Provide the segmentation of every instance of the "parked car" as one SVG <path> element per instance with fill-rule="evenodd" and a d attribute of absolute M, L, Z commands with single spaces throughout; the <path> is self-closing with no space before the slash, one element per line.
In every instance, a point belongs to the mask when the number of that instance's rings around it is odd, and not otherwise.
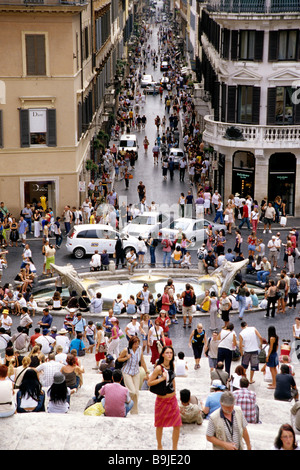
<path fill-rule="evenodd" d="M 123 238 L 123 244 L 126 254 L 132 247 L 136 251 L 137 249 L 138 239 L 129 235 L 120 233 L 110 225 L 98 224 L 84 224 L 80 225 L 75 225 L 68 235 L 66 244 L 67 250 L 70 254 L 74 255 L 75 258 L 80 259 L 88 255 L 93 255 L 96 249 L 100 253 L 105 249 L 108 254 L 113 254 L 115 250 L 115 244 L 118 237 Z"/>
<path fill-rule="evenodd" d="M 137 136 L 133 134 L 125 134 L 120 137 L 119 148 L 120 149 L 124 149 L 125 151 L 130 150 L 128 151 L 133 151 L 135 155 L 135 159 L 139 158 L 138 157 L 138 150 L 139 146 L 138 145 Z"/>
<path fill-rule="evenodd" d="M 151 83 L 155 82 L 154 81 L 152 75 L 143 75 L 141 79 L 141 88 L 144 88 Z"/>
<path fill-rule="evenodd" d="M 180 230 L 185 234 L 188 239 L 194 243 L 197 242 L 205 242 L 207 238 L 206 230 L 210 224 L 213 230 L 219 230 L 223 229 L 226 234 L 226 226 L 221 224 L 213 223 L 205 219 L 188 218 L 182 217 L 184 218 L 178 218 L 172 221 L 169 225 L 165 227 L 160 231 L 158 235 L 158 239 L 162 239 L 168 234 L 171 240 L 175 240 Z"/>
<path fill-rule="evenodd" d="M 126 225 L 122 231 L 122 233 L 128 234 L 135 237 L 142 236 L 143 239 L 147 239 L 150 235 L 156 238 L 160 230 L 164 227 L 169 225 L 170 221 L 168 214 L 164 214 L 158 211 L 148 211 L 150 212 L 145 212 L 137 216 L 127 225 Z"/>
<path fill-rule="evenodd" d="M 174 148 L 171 148 L 169 152 L 169 156 L 172 156 L 174 161 L 174 167 L 177 168 L 179 167 L 180 160 L 185 156 L 185 152 L 181 148 L 177 148 L 173 147 Z"/>

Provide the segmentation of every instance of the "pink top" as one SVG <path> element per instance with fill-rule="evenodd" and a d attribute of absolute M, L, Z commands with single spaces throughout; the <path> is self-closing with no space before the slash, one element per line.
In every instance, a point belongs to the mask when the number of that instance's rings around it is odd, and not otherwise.
<path fill-rule="evenodd" d="M 130 398 L 128 389 L 118 383 L 105 384 L 101 389 L 101 395 L 105 396 L 105 415 L 113 417 L 125 417 L 125 403 L 130 401 Z"/>

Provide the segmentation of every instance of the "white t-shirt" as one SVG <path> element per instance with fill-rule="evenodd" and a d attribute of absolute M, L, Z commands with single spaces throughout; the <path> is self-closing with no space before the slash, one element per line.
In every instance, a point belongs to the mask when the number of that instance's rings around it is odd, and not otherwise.
<path fill-rule="evenodd" d="M 233 344 L 233 340 L 236 335 L 234 331 L 225 330 L 221 330 L 220 335 L 220 340 L 219 347 L 224 348 L 231 350 L 234 350 Z"/>
<path fill-rule="evenodd" d="M 186 366 L 186 361 L 183 359 L 177 359 L 175 365 L 175 370 L 176 376 L 183 376 L 187 375 Z"/>
<path fill-rule="evenodd" d="M 138 334 L 139 333 L 140 323 L 138 322 L 137 321 L 135 325 L 131 322 L 129 323 L 128 323 L 126 327 L 127 331 L 127 335 L 129 336 L 133 336 Z"/>
<path fill-rule="evenodd" d="M 154 328 L 154 326 L 150 328 L 149 333 L 151 332 L 150 341 L 151 346 L 153 343 L 153 341 L 160 339 L 163 332 L 163 328 L 161 326 L 157 326 L 157 324 Z"/>
<path fill-rule="evenodd" d="M 5 329 L 5 330 L 9 330 L 12 324 L 12 320 L 10 316 L 7 316 L 5 320 L 4 315 L 1 315 L 0 319 L 1 325 L 1 327 Z"/>
<path fill-rule="evenodd" d="M 41 352 L 44 354 L 48 354 L 51 352 L 51 348 L 50 346 L 56 341 L 51 336 L 45 335 L 47 336 L 42 336 L 38 337 L 35 341 L 36 343 L 41 345 L 42 347 Z"/>
<path fill-rule="evenodd" d="M 257 336 L 255 332 L 255 327 L 251 327 L 247 326 L 247 327 L 243 329 L 240 333 L 240 335 L 243 339 L 243 348 L 245 352 L 251 352 L 256 351 L 259 349 Z"/>
<path fill-rule="evenodd" d="M 70 341 L 68 337 L 64 335 L 60 335 L 58 334 L 55 339 L 56 343 L 56 346 L 61 346 L 63 349 L 63 353 L 68 353 L 69 351 Z"/>

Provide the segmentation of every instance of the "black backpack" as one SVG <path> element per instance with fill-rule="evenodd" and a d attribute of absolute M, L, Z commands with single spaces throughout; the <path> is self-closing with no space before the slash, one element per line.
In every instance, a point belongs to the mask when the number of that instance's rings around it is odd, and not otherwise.
<path fill-rule="evenodd" d="M 192 306 L 194 302 L 193 303 L 194 296 L 193 296 L 191 291 L 185 291 L 184 302 L 184 306 Z"/>

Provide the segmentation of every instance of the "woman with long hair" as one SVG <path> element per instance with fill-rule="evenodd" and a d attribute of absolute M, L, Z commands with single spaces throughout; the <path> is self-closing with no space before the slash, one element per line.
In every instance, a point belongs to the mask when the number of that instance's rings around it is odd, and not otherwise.
<path fill-rule="evenodd" d="M 165 346 L 162 350 L 154 370 L 150 376 L 148 382 L 149 387 L 165 382 L 165 393 L 162 395 L 157 395 L 155 405 L 155 421 L 157 445 L 160 451 L 162 448 L 162 443 L 163 427 L 173 427 L 172 444 L 172 449 L 177 450 L 178 441 L 182 422 L 179 408 L 176 396 L 175 383 L 174 360 L 174 352 L 173 348 L 169 346 Z"/>
<path fill-rule="evenodd" d="M 24 375 L 17 394 L 17 413 L 36 412 L 45 411 L 45 395 L 40 382 L 38 378 L 37 372 L 33 369 L 29 368 Z"/>
<path fill-rule="evenodd" d="M 269 326 L 268 331 L 268 347 L 269 345 L 268 353 L 266 358 L 266 362 L 261 370 L 264 374 L 266 370 L 266 366 L 269 366 L 272 378 L 272 383 L 267 387 L 270 389 L 276 389 L 276 384 L 277 366 L 279 365 L 278 352 L 277 354 L 279 339 L 277 333 L 276 335 L 276 330 L 274 326 Z"/>
<path fill-rule="evenodd" d="M 47 392 L 49 399 L 47 410 L 48 413 L 67 413 L 69 409 L 70 405 L 70 394 L 75 393 L 75 389 L 71 390 L 66 384 L 66 380 L 64 374 L 60 372 L 56 372 L 53 377 L 53 383 Z"/>
<path fill-rule="evenodd" d="M 295 432 L 293 428 L 290 424 L 287 423 L 280 426 L 277 436 L 276 436 L 272 450 L 299 450 L 299 448 L 298 444 L 296 440 Z"/>

